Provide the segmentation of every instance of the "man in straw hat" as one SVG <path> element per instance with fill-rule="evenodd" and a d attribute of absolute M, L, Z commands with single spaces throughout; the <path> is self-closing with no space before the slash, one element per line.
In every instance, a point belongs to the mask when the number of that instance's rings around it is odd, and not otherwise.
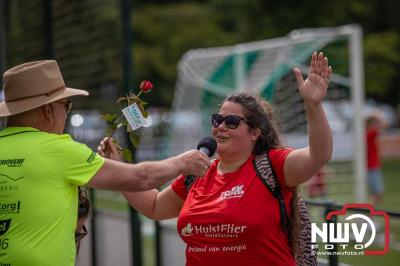
<path fill-rule="evenodd" d="M 156 188 L 180 174 L 203 176 L 209 165 L 209 159 L 195 149 L 162 161 L 134 164 L 126 164 L 100 157 L 86 146 L 76 142 L 68 135 L 63 133 L 67 115 L 71 107 L 70 96 L 88 96 L 88 91 L 66 88 L 56 60 L 47 60 L 27 63 L 14 67 L 3 74 L 5 101 L 0 103 L 0 117 L 7 117 L 6 128 L 0 131 L 0 188 L 1 206 L 0 210 L 1 262 L 10 265 L 52 265 L 74 265 L 75 255 L 75 242 L 74 235 L 77 219 L 78 196 L 77 186 L 85 185 L 94 188 L 127 191 L 142 191 Z"/>

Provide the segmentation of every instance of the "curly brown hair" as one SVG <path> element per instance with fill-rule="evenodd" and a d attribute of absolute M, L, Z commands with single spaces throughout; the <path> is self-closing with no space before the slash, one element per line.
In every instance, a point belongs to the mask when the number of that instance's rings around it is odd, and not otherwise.
<path fill-rule="evenodd" d="M 230 96 L 225 99 L 224 102 L 233 102 L 241 105 L 243 109 L 244 117 L 245 117 L 250 128 L 257 128 L 261 130 L 261 133 L 255 145 L 253 152 L 257 155 L 268 150 L 268 149 L 281 147 L 278 128 L 273 109 L 270 103 L 266 101 L 262 98 L 258 96 L 247 93 L 241 92 L 243 93 L 237 93 Z"/>

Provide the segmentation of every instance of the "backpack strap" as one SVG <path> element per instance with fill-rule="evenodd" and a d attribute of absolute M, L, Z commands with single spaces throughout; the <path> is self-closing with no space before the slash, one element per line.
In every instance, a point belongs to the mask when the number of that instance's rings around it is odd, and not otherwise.
<path fill-rule="evenodd" d="M 275 173 L 270 160 L 269 155 L 269 151 L 256 155 L 253 161 L 253 165 L 256 173 L 263 183 L 278 201 L 279 205 L 280 214 L 281 220 L 281 227 L 289 236 L 290 232 L 289 223 L 289 218 L 287 213 L 283 195 L 282 190 Z"/>

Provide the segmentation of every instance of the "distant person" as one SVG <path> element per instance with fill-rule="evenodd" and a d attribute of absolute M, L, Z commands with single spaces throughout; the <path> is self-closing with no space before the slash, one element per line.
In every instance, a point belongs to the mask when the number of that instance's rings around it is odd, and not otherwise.
<path fill-rule="evenodd" d="M 333 142 L 331 130 L 322 105 L 322 101 L 326 94 L 332 71 L 328 64 L 328 59 L 321 54 L 313 53 L 308 78 L 304 81 L 300 69 L 295 69 L 299 92 L 303 99 L 308 118 L 309 132 L 309 147 L 295 150 L 282 146 L 273 114 L 272 106 L 263 99 L 247 93 L 238 93 L 228 96 L 223 102 L 218 113 L 213 114 L 211 118 L 212 133 L 217 143 L 217 158 L 213 163 L 205 176 L 196 180 L 189 190 L 185 183 L 185 176 L 178 177 L 171 185 L 160 192 L 158 190 L 136 193 L 122 192 L 130 204 L 149 218 L 159 220 L 178 217 L 177 223 L 178 233 L 186 244 L 186 266 L 195 266 L 246 265 L 253 266 L 292 266 L 296 264 L 294 256 L 297 250 L 291 244 L 288 233 L 282 226 L 280 209 L 277 200 L 257 176 L 253 164 L 255 156 L 267 152 L 281 187 L 285 206 L 288 211 L 295 187 L 305 182 L 327 163 L 332 156 Z M 120 159 L 118 151 L 111 140 L 105 139 L 98 148 L 99 153 L 106 154 L 111 158 Z M 290 223 L 295 224 L 300 222 L 289 216 Z"/>
<path fill-rule="evenodd" d="M 193 150 L 165 160 L 156 162 L 145 162 L 135 165 L 122 163 L 102 158 L 86 146 L 75 141 L 68 135 L 63 133 L 67 116 L 72 104 L 69 96 L 88 95 L 88 91 L 66 88 L 57 63 L 53 60 L 24 63 L 5 72 L 3 76 L 5 101 L 0 103 L 0 117 L 7 117 L 6 128 L 0 131 L 0 195 L 2 204 L 9 207 L 0 210 L 2 248 L 0 258 L 2 265 L 57 266 L 63 265 L 67 266 L 74 265 L 76 250 L 76 243 L 74 234 L 77 224 L 78 202 L 78 186 L 85 185 L 92 188 L 129 191 L 143 191 L 158 187 L 180 174 L 204 175 L 209 165 L 209 159 L 198 151 Z"/>
<path fill-rule="evenodd" d="M 383 116 L 379 113 L 373 113 L 368 115 L 366 119 L 366 131 L 367 165 L 367 171 L 368 185 L 370 194 L 371 202 L 375 205 L 381 202 L 383 197 L 384 191 L 384 183 L 382 175 L 381 166 L 380 154 L 379 147 L 379 137 L 382 129 L 387 126 L 387 124 Z"/>

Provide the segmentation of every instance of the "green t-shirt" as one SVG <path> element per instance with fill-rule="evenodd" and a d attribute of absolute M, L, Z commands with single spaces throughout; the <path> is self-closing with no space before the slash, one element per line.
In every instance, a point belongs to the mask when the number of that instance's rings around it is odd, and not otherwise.
<path fill-rule="evenodd" d="M 93 177 L 103 164 L 104 160 L 85 145 L 76 142 L 67 134 L 62 135 L 46 133 L 33 128 L 25 127 L 9 127 L 0 131 L 0 260 L 4 265 L 19 266 L 49 266 L 74 265 L 76 252 L 74 236 L 77 220 L 78 195 L 76 186 L 85 184 Z"/>

